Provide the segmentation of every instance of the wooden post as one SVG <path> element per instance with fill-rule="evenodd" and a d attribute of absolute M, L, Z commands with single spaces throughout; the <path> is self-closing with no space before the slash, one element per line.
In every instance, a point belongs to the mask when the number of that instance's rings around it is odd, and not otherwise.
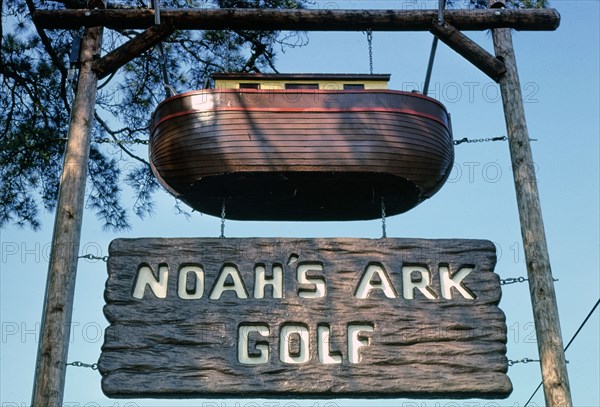
<path fill-rule="evenodd" d="M 98 79 L 96 74 L 92 69 L 92 63 L 100 51 L 103 27 L 93 27 L 87 29 L 82 43 L 80 72 L 76 95 L 72 111 L 62 174 L 52 242 L 44 307 L 41 327 L 42 331 L 38 352 L 32 399 L 32 407 L 49 407 L 62 406 L 75 284 L 83 211 L 85 188 Z"/>
<path fill-rule="evenodd" d="M 568 407 L 572 405 L 554 286 L 543 222 L 534 165 L 526 122 L 523 101 L 510 29 L 492 29 L 496 57 L 504 61 L 506 73 L 499 81 L 505 116 L 523 241 L 539 352 L 546 405 L 550 407 Z M 492 2 L 490 7 L 504 7 L 501 3 Z"/>

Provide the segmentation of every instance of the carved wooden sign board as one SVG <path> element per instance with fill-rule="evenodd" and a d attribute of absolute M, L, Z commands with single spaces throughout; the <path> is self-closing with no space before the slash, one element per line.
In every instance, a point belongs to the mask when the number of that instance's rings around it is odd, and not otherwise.
<path fill-rule="evenodd" d="M 105 313 L 109 322 L 99 363 L 104 393 L 111 397 L 199 398 L 216 397 L 337 397 L 504 398 L 513 390 L 507 372 L 505 316 L 498 306 L 501 294 L 499 278 L 493 271 L 497 259 L 493 243 L 481 240 L 363 239 L 118 239 L 110 243 Z"/>

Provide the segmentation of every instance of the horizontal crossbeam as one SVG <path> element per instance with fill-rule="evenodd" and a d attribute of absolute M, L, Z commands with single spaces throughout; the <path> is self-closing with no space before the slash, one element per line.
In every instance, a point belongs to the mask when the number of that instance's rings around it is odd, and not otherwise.
<path fill-rule="evenodd" d="M 162 9 L 161 20 L 180 30 L 230 30 L 346 31 L 430 31 L 431 21 L 437 17 L 437 10 L 359 10 L 255 9 Z M 446 22 L 459 30 L 483 30 L 497 28 L 512 28 L 518 30 L 555 30 L 560 24 L 560 14 L 554 9 L 486 9 L 484 10 L 447 10 L 444 14 Z M 154 11 L 149 9 L 82 10 L 38 10 L 33 15 L 34 22 L 40 27 L 48 29 L 75 29 L 80 27 L 102 26 L 113 29 L 146 29 L 154 24 Z"/>

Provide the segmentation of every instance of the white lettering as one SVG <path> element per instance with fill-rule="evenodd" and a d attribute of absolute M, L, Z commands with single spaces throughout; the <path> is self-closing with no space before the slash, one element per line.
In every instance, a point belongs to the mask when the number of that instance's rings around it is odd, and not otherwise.
<path fill-rule="evenodd" d="M 299 265 L 297 269 L 297 277 L 299 285 L 313 285 L 313 288 L 300 287 L 298 290 L 298 294 L 300 298 L 321 298 L 326 296 L 326 288 L 325 281 L 323 276 L 313 277 L 306 276 L 309 271 L 323 271 L 323 266 L 319 263 L 305 263 Z"/>
<path fill-rule="evenodd" d="M 220 299 L 224 291 L 233 291 L 236 293 L 237 297 L 243 299 L 248 298 L 245 287 L 238 270 L 236 266 L 224 266 L 219 275 L 218 280 L 215 284 L 210 295 L 210 300 Z M 231 277 L 232 283 L 227 283 L 228 276 Z"/>
<path fill-rule="evenodd" d="M 184 266 L 179 270 L 178 283 L 178 294 L 179 298 L 184 299 L 199 299 L 203 297 L 204 291 L 204 270 L 199 266 Z M 188 290 L 188 275 L 192 272 L 195 276 L 195 284 L 193 290 Z"/>
<path fill-rule="evenodd" d="M 283 298 L 283 271 L 282 266 L 274 265 L 272 271 L 272 276 L 269 278 L 266 277 L 266 271 L 265 267 L 261 265 L 256 265 L 255 271 L 254 298 L 262 299 L 265 295 L 265 287 L 270 284 L 272 287 L 273 298 Z"/>
<path fill-rule="evenodd" d="M 259 352 L 259 356 L 251 356 L 249 353 L 249 334 L 252 332 L 256 332 L 264 337 L 268 337 L 270 333 L 268 326 L 262 325 L 243 325 L 239 327 L 238 336 L 238 359 L 240 363 L 252 365 L 264 364 L 268 362 L 269 358 L 269 349 L 267 344 L 256 344 L 255 349 Z"/>
<path fill-rule="evenodd" d="M 330 345 L 331 331 L 330 327 L 326 325 L 318 325 L 317 331 L 318 335 L 317 342 L 317 347 L 319 359 L 320 363 L 327 364 L 338 364 L 342 363 L 342 356 L 339 354 L 332 354 L 330 349 Z"/>
<path fill-rule="evenodd" d="M 465 267 L 460 269 L 451 277 L 449 269 L 447 266 L 440 266 L 439 269 L 441 292 L 443 298 L 448 299 L 452 299 L 452 288 L 455 288 L 465 299 L 475 299 L 475 297 L 461 281 L 470 274 L 474 269 Z"/>
<path fill-rule="evenodd" d="M 284 293 L 284 270 L 281 263 L 273 263 L 270 274 L 265 263 L 254 263 L 254 277 L 251 270 L 242 270 L 245 277 L 254 280 L 253 290 L 248 291 L 245 281 L 236 263 L 226 262 L 213 280 L 214 271 L 206 271 L 202 265 L 186 263 L 180 266 L 176 276 L 170 276 L 169 265 L 162 263 L 154 269 L 146 263 L 140 263 L 133 283 L 132 294 L 133 298 L 142 299 L 149 296 L 163 300 L 169 295 L 175 295 L 184 300 L 197 300 L 205 298 L 212 300 L 220 300 L 224 294 L 230 298 L 235 294 L 240 299 L 247 299 L 250 295 L 257 299 L 271 298 L 280 299 L 295 293 Z M 354 297 L 358 299 L 366 299 L 371 297 L 402 298 L 409 300 L 424 298 L 431 300 L 442 298 L 448 300 L 458 297 L 472 300 L 478 298 L 465 283 L 465 279 L 474 271 L 475 266 L 450 265 L 443 262 L 434 271 L 425 265 L 400 265 L 390 274 L 382 263 L 372 262 L 367 265 L 357 282 Z M 323 272 L 324 264 L 317 262 L 305 262 L 297 265 L 297 296 L 302 299 L 324 298 L 327 294 L 326 278 Z M 169 278 L 177 280 L 169 289 Z M 414 261 L 407 264 L 420 264 Z M 206 286 L 210 281 L 213 286 Z M 227 295 L 227 291 L 234 292 Z"/>
<path fill-rule="evenodd" d="M 281 328 L 280 333 L 280 358 L 281 362 L 291 364 L 300 364 L 308 362 L 310 358 L 309 343 L 309 332 L 307 327 L 300 325 L 286 325 Z M 298 342 L 299 350 L 293 354 L 291 349 L 292 341 L 292 335 L 296 336 L 299 338 Z"/>
<path fill-rule="evenodd" d="M 368 346 L 370 345 L 369 338 L 361 335 L 361 333 L 366 332 L 370 332 L 374 331 L 374 327 L 370 325 L 358 325 L 348 324 L 348 359 L 350 363 L 356 364 L 361 361 L 360 352 L 359 352 L 361 347 Z"/>
<path fill-rule="evenodd" d="M 431 280 L 430 272 L 426 267 L 420 266 L 402 266 L 403 288 L 403 297 L 406 299 L 414 299 L 414 288 L 418 289 L 427 299 L 436 299 L 437 297 L 434 291 L 430 288 Z M 415 276 L 415 273 L 419 273 L 419 276 Z"/>
<path fill-rule="evenodd" d="M 152 270 L 149 266 L 141 266 L 138 270 L 137 276 L 133 293 L 133 298 L 141 299 L 144 297 L 146 286 L 148 286 L 155 296 L 162 299 L 166 298 L 167 294 L 169 268 L 165 265 L 160 265 L 158 268 L 158 280 L 155 276 Z"/>
<path fill-rule="evenodd" d="M 363 274 L 359 283 L 355 296 L 357 298 L 363 299 L 368 297 L 372 289 L 381 289 L 387 298 L 396 298 L 396 294 L 392 286 L 392 284 L 388 275 L 385 271 L 382 266 L 375 264 L 370 264 Z"/>

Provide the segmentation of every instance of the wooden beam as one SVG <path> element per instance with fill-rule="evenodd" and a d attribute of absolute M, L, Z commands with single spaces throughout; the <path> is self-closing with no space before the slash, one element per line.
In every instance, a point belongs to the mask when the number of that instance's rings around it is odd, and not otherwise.
<path fill-rule="evenodd" d="M 503 62 L 489 53 L 483 48 L 469 38 L 451 25 L 447 23 L 439 24 L 437 20 L 432 22 L 431 32 L 439 38 L 443 42 L 478 68 L 492 79 L 497 82 L 506 70 Z"/>
<path fill-rule="evenodd" d="M 524 107 L 511 33 L 510 29 L 496 29 L 492 31 L 496 56 L 504 61 L 507 72 L 499 81 L 505 115 L 511 159 L 523 240 L 538 347 L 540 358 L 546 405 L 550 407 L 571 407 L 572 403 L 569 385 L 553 279 L 544 227 L 534 164 L 525 116 Z M 492 2 L 492 7 L 502 7 L 501 3 Z"/>
<path fill-rule="evenodd" d="M 32 399 L 32 407 L 62 406 L 70 332 L 81 231 L 91 135 L 97 91 L 97 77 L 92 68 L 92 62 L 100 52 L 103 27 L 93 27 L 87 29 L 83 39 L 81 54 L 81 65 L 76 94 L 72 110 L 61 180 L 50 255 L 46 293 L 41 327 L 42 331 L 39 345 Z"/>
<path fill-rule="evenodd" d="M 431 27 L 431 21 L 437 17 L 437 10 L 363 10 L 231 9 L 163 9 L 161 13 L 161 21 L 171 23 L 176 29 L 195 30 L 277 30 L 300 31 L 363 31 L 369 29 L 376 31 L 428 31 Z M 555 30 L 560 22 L 560 14 L 554 9 L 486 9 L 482 10 L 446 10 L 445 20 L 459 30 L 483 30 L 493 28 L 511 28 L 519 30 Z M 34 22 L 42 28 L 53 29 L 76 29 L 82 26 L 96 26 L 100 25 L 113 29 L 144 29 L 154 25 L 154 10 L 136 9 L 134 10 L 39 10 L 33 14 Z"/>
<path fill-rule="evenodd" d="M 115 72 L 121 67 L 157 44 L 164 39 L 173 33 L 174 29 L 169 23 L 162 23 L 161 25 L 153 26 L 149 28 L 126 43 L 114 50 L 95 62 L 93 68 L 96 72 L 99 80 Z"/>

